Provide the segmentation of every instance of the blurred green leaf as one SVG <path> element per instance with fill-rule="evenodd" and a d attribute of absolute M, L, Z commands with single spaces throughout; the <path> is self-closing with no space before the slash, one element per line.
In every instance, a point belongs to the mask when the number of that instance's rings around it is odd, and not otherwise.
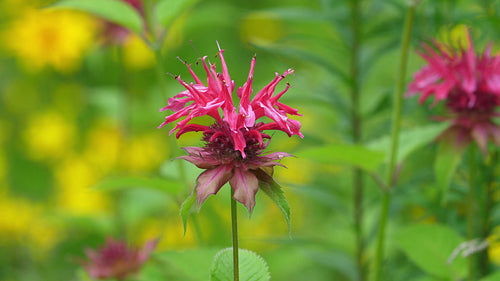
<path fill-rule="evenodd" d="M 176 1 L 168 0 L 161 0 L 157 5 L 155 9 L 157 21 L 164 26 L 168 26 L 174 19 L 187 9 L 194 5 L 194 4 L 200 0 L 174 0 Z"/>
<path fill-rule="evenodd" d="M 463 149 L 456 149 L 452 146 L 444 142 L 440 142 L 434 164 L 434 170 L 438 187 L 441 191 L 441 197 L 442 203 L 445 203 L 449 187 L 454 174 L 457 168 L 461 161 L 464 151 Z"/>
<path fill-rule="evenodd" d="M 266 281 L 270 280 L 270 273 L 267 264 L 262 257 L 251 251 L 244 249 L 238 249 L 239 257 L 239 266 L 240 280 L 243 281 Z M 233 248 L 228 248 L 218 252 L 215 257 L 210 270 L 210 281 L 233 281 Z"/>
<path fill-rule="evenodd" d="M 157 178 L 148 178 L 128 176 L 126 177 L 118 177 L 106 179 L 93 186 L 94 189 L 102 191 L 114 191 L 126 189 L 131 188 L 147 188 L 162 191 L 166 193 L 171 195 L 175 195 L 183 189 L 183 186 L 180 182 L 156 177 Z"/>
<path fill-rule="evenodd" d="M 54 9 L 59 8 L 57 9 L 66 8 L 80 10 L 103 18 L 114 23 L 121 25 L 139 34 L 143 31 L 143 20 L 139 13 L 131 6 L 124 1 L 112 0 L 62 0 L 47 7 Z"/>
<path fill-rule="evenodd" d="M 202 281 L 206 281 L 208 279 L 211 263 L 218 250 L 210 248 L 198 248 L 195 250 L 188 250 L 180 252 L 176 252 L 172 251 L 154 254 L 153 258 L 161 263 L 161 265 L 164 271 L 169 271 L 168 276 L 173 278 L 162 280 Z"/>
<path fill-rule="evenodd" d="M 402 130 L 400 135 L 398 152 L 397 161 L 398 163 L 402 161 L 409 155 L 416 150 L 432 142 L 445 128 L 448 124 L 443 124 L 435 124 L 414 128 Z M 366 146 L 374 150 L 389 151 L 390 137 L 386 136 L 371 142 Z M 386 157 L 389 157 L 388 152 Z"/>
<path fill-rule="evenodd" d="M 496 272 L 496 273 L 491 274 L 479 280 L 482 281 L 496 281 L 500 280 L 500 272 Z"/>
<path fill-rule="evenodd" d="M 331 74 L 338 77 L 343 82 L 347 85 L 349 85 L 351 80 L 347 74 L 335 65 L 327 60 L 322 56 L 316 54 L 312 52 L 286 46 L 282 46 L 274 44 L 265 44 L 267 45 L 259 44 L 255 44 L 256 48 L 258 48 L 271 53 L 278 54 L 281 56 L 287 56 L 304 61 L 311 62 L 316 64 L 322 67 L 326 70 Z"/>
<path fill-rule="evenodd" d="M 439 277 L 456 279 L 457 276 L 464 277 L 467 272 L 467 267 L 466 260 L 462 258 L 456 258 L 450 266 L 447 261 L 454 249 L 464 242 L 463 238 L 456 234 L 454 230 L 446 226 L 440 225 L 411 225 L 401 230 L 396 236 L 397 242 L 402 250 L 408 257 L 411 260 L 426 272 Z"/>
<path fill-rule="evenodd" d="M 375 171 L 384 160 L 385 156 L 383 152 L 370 149 L 359 145 L 337 144 L 333 144 L 324 146 L 306 149 L 297 153 L 298 157 L 306 158 L 324 164 L 345 164 L 355 166 L 370 172 Z"/>
<path fill-rule="evenodd" d="M 291 228 L 290 207 L 284 195 L 282 188 L 272 177 L 268 175 L 263 171 L 259 170 L 260 175 L 267 178 L 265 181 L 259 180 L 259 186 L 260 190 L 264 191 L 265 194 L 270 197 L 273 202 L 277 205 L 283 214 L 287 223 L 289 234 L 291 237 Z"/>
<path fill-rule="evenodd" d="M 184 234 L 186 233 L 187 223 L 190 214 L 193 208 L 193 206 L 196 200 L 196 192 L 194 189 L 193 191 L 186 199 L 182 204 L 180 210 L 180 214 L 182 221 L 184 230 Z"/>

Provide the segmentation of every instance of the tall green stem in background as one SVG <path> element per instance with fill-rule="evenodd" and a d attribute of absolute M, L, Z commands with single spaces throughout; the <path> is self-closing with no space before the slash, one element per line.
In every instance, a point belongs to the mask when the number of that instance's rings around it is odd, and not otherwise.
<path fill-rule="evenodd" d="M 407 64 L 410 42 L 411 34 L 416 6 L 416 4 L 412 4 L 408 9 L 405 20 L 402 42 L 400 63 L 398 71 L 397 83 L 393 98 L 392 126 L 391 139 L 390 156 L 387 177 L 387 182 L 389 189 L 383 193 L 382 205 L 381 210 L 378 234 L 376 247 L 376 251 L 374 259 L 373 276 L 373 280 L 377 281 L 387 279 L 381 279 L 381 267 L 384 255 L 385 241 L 385 235 L 388 216 L 391 198 L 391 194 L 392 190 L 395 186 L 395 177 L 400 127 L 401 122 L 402 104 L 403 95 L 405 87 L 405 79 Z"/>
<path fill-rule="evenodd" d="M 469 148 L 469 192 L 467 198 L 467 230 L 466 232 L 467 240 L 472 240 L 476 238 L 476 224 L 475 222 L 478 217 L 476 213 L 476 200 L 477 200 L 475 192 L 476 186 L 475 177 L 476 179 L 476 172 L 475 165 L 476 167 L 475 156 L 475 145 L 476 144 L 472 143 Z M 477 260 L 476 255 L 470 255 L 468 258 L 468 264 L 469 274 L 467 280 L 471 281 L 475 280 L 476 270 L 476 262 Z"/>
<path fill-rule="evenodd" d="M 485 178 L 485 184 L 483 184 L 481 189 L 485 191 L 480 196 L 484 199 L 481 203 L 482 210 L 481 211 L 482 215 L 481 230 L 480 237 L 485 238 L 490 235 L 491 223 L 491 217 L 493 208 L 495 204 L 494 194 L 495 174 L 495 167 L 498 162 L 498 151 L 493 151 L 495 152 L 490 153 L 490 156 L 483 170 L 487 170 L 487 174 L 482 178 Z M 479 253 L 479 271 L 481 279 L 489 274 L 489 267 L 490 263 L 487 251 L 483 251 Z"/>
<path fill-rule="evenodd" d="M 361 0 L 354 0 L 350 2 L 351 18 L 351 31 L 352 35 L 350 69 L 351 87 L 351 125 L 353 142 L 358 144 L 361 140 L 361 121 L 359 100 L 360 92 L 359 54 L 361 33 L 360 8 L 360 4 Z M 356 240 L 356 261 L 358 269 L 359 280 L 364 281 L 365 279 L 365 272 L 363 260 L 364 247 L 362 223 L 363 217 L 363 175 L 361 169 L 357 168 L 354 168 L 353 173 L 353 194 L 354 216 L 354 224 Z"/>
<path fill-rule="evenodd" d="M 232 230 L 232 234 L 233 256 L 233 271 L 234 281 L 239 281 L 239 262 L 238 251 L 239 250 L 238 241 L 237 217 L 236 201 L 234 198 L 234 191 L 231 187 L 231 212 Z"/>

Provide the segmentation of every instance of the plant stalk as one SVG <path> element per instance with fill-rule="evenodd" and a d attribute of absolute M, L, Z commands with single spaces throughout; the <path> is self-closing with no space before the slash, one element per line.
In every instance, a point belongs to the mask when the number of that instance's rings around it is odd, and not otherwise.
<path fill-rule="evenodd" d="M 234 195 L 234 191 L 231 187 L 231 212 L 232 230 L 232 234 L 233 256 L 233 273 L 234 281 L 239 281 L 239 263 L 238 248 L 239 250 L 238 241 L 237 217 L 236 201 L 233 197 Z"/>
<path fill-rule="evenodd" d="M 384 256 L 385 244 L 385 236 L 391 199 L 391 193 L 396 184 L 395 177 L 399 139 L 400 128 L 401 124 L 402 106 L 406 72 L 411 35 L 416 7 L 416 4 L 409 6 L 405 19 L 402 42 L 401 53 L 401 57 L 398 74 L 396 87 L 393 98 L 392 126 L 391 133 L 391 139 L 390 156 L 387 177 L 388 190 L 383 193 L 379 227 L 375 254 L 373 266 L 373 280 L 377 281 L 381 280 L 381 269 Z"/>
<path fill-rule="evenodd" d="M 360 84 L 359 61 L 360 42 L 361 37 L 360 4 L 361 0 L 354 0 L 350 3 L 351 19 L 351 30 L 352 36 L 350 69 L 351 89 L 351 125 L 353 142 L 358 144 L 361 140 L 361 127 L 362 123 L 360 113 L 360 106 L 359 102 L 360 96 Z M 364 189 L 363 182 L 363 174 L 360 168 L 354 168 L 353 173 L 353 194 L 354 216 L 354 226 L 356 239 L 356 261 L 359 280 L 365 281 L 365 268 L 363 259 L 364 251 L 364 244 L 362 224 L 363 218 L 363 193 Z"/>
<path fill-rule="evenodd" d="M 491 214 L 495 203 L 494 196 L 494 189 L 495 175 L 494 171 L 496 163 L 498 163 L 498 153 L 499 152 L 495 151 L 490 154 L 490 158 L 485 169 L 488 172 L 486 178 L 485 191 L 482 195 L 484 201 L 481 205 L 483 206 L 482 215 L 482 227 L 480 236 L 484 239 L 490 235 L 491 223 Z M 483 278 L 489 274 L 489 265 L 490 263 L 487 251 L 480 252 L 479 265 L 480 277 Z"/>
<path fill-rule="evenodd" d="M 478 218 L 476 212 L 476 202 L 475 181 L 476 173 L 475 164 L 476 166 L 475 157 L 475 145 L 476 144 L 472 143 L 469 148 L 469 191 L 467 197 L 467 228 L 466 235 L 468 241 L 475 239 L 476 235 L 475 228 L 476 230 L 476 219 Z M 475 254 L 468 256 L 468 281 L 474 281 L 477 269 L 476 263 L 477 259 Z"/>

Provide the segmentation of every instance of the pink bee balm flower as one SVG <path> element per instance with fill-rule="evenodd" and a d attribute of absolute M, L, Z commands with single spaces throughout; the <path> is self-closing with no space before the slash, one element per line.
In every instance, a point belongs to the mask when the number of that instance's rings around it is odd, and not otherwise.
<path fill-rule="evenodd" d="M 117 241 L 111 238 L 108 238 L 105 245 L 98 250 L 87 249 L 86 254 L 89 260 L 82 263 L 83 267 L 91 278 L 96 279 L 103 279 L 114 278 L 122 280 L 131 274 L 137 273 L 144 263 L 148 260 L 151 253 L 156 246 L 158 240 L 156 239 L 148 241 L 141 249 L 129 248 L 127 246 L 123 241 Z"/>
<path fill-rule="evenodd" d="M 176 137 L 190 131 L 201 131 L 206 145 L 202 147 L 188 147 L 184 148 L 188 155 L 179 157 L 192 163 L 205 170 L 198 178 L 196 187 L 197 199 L 199 207 L 209 195 L 216 194 L 223 185 L 228 182 L 235 191 L 234 198 L 246 206 L 251 214 L 255 203 L 255 195 L 259 188 L 259 181 L 268 181 L 273 166 L 280 165 L 276 161 L 292 155 L 282 152 L 278 152 L 264 155 L 263 151 L 271 137 L 263 132 L 267 130 L 279 130 L 285 132 L 289 136 L 296 135 L 303 137 L 300 131 L 301 122 L 289 119 L 288 115 L 300 115 L 296 110 L 278 101 L 281 96 L 290 88 L 288 83 L 284 90 L 275 95 L 275 89 L 279 82 L 294 71 L 290 68 L 281 75 L 277 73 L 274 79 L 251 99 L 253 75 L 256 57 L 252 59 L 248 78 L 244 85 L 235 90 L 240 102 L 237 111 L 232 95 L 235 85 L 228 72 L 227 66 L 223 56 L 224 50 L 219 49 L 219 56 L 221 61 L 222 73 L 217 73 L 215 64 L 207 63 L 206 55 L 202 60 L 203 66 L 207 74 L 207 84 L 203 84 L 188 64 L 187 67 L 195 81 L 188 84 L 179 77 L 175 77 L 186 89 L 168 100 L 168 105 L 159 111 L 170 110 L 174 113 L 166 117 L 166 121 L 162 123 L 160 127 L 184 117 L 170 132 L 170 134 L 177 130 Z M 216 121 L 212 126 L 206 126 L 189 122 L 194 118 L 207 115 L 211 117 Z M 267 117 L 273 121 L 266 123 L 256 121 L 263 117 Z M 264 170 L 268 171 L 267 175 Z"/>
<path fill-rule="evenodd" d="M 481 55 L 476 54 L 470 35 L 468 33 L 468 48 L 455 49 L 434 41 L 434 46 L 423 45 L 424 50 L 418 53 L 429 63 L 414 75 L 414 79 L 409 85 L 407 95 L 411 96 L 420 93 L 419 103 L 423 103 L 428 97 L 434 96 L 434 105 L 442 100 L 446 100 L 446 106 L 451 115 L 439 120 L 449 120 L 451 125 L 441 136 L 452 140 L 456 147 L 463 147 L 472 141 L 476 142 L 482 151 L 486 153 L 488 140 L 491 139 L 496 145 L 500 145 L 500 128 L 491 120 L 498 115 L 495 111 L 500 102 L 500 55 L 491 56 L 491 44 L 487 46 L 485 52 Z"/>

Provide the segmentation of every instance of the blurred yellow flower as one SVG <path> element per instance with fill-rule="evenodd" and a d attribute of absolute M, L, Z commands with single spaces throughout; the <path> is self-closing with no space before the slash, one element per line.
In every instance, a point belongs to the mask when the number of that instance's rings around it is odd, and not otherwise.
<path fill-rule="evenodd" d="M 29 9 L 23 15 L 15 20 L 3 35 L 6 47 L 11 51 L 28 70 L 36 71 L 46 66 L 51 66 L 57 70 L 64 73 L 70 72 L 76 70 L 79 66 L 83 53 L 92 45 L 96 26 L 95 22 L 91 17 L 84 14 L 72 11 L 58 10 L 35 10 Z"/>
<path fill-rule="evenodd" d="M 451 46 L 457 49 L 465 48 L 466 49 L 470 47 L 469 45 L 470 41 L 468 40 L 469 30 L 468 26 L 463 24 L 459 24 L 451 28 L 449 26 L 445 26 L 440 29 L 437 38 L 438 41 Z M 446 51 L 448 50 L 443 50 Z"/>
<path fill-rule="evenodd" d="M 169 218 L 155 219 L 151 219 L 145 220 L 140 228 L 141 232 L 138 234 L 140 242 L 143 243 L 155 237 L 160 237 L 160 241 L 156 248 L 158 251 L 165 250 L 192 248 L 195 244 L 194 234 L 192 229 L 187 229 L 185 236 L 183 234 L 183 228 L 182 223 L 179 217 L 176 215 Z"/>
<path fill-rule="evenodd" d="M 55 112 L 49 111 L 31 117 L 28 122 L 26 129 L 23 136 L 29 155 L 35 159 L 39 160 L 46 159 L 57 159 L 64 155 L 72 146 L 74 139 L 75 131 L 74 124 L 67 121 L 65 117 Z"/>
<path fill-rule="evenodd" d="M 154 168 L 159 166 L 167 157 L 168 149 L 166 145 L 166 140 L 163 139 L 161 132 L 155 132 L 135 137 L 124 147 L 121 155 L 122 157 L 122 163 L 125 169 L 132 172 L 142 172 L 149 171 Z"/>
<path fill-rule="evenodd" d="M 5 194 L 0 194 L 0 224 L 0 245 L 4 244 L 21 243 L 27 243 L 34 257 L 42 257 L 46 254 L 48 250 L 52 249 L 60 238 L 60 234 L 57 228 L 54 228 L 53 224 L 49 223 L 44 216 L 44 210 L 41 205 L 35 203 L 25 199 L 12 197 Z"/>
<path fill-rule="evenodd" d="M 110 124 L 99 124 L 91 129 L 87 138 L 87 144 L 84 152 L 84 156 L 95 169 L 99 171 L 102 175 L 111 171 L 116 167 L 120 156 L 121 149 L 123 146 L 123 136 L 118 127 Z"/>
<path fill-rule="evenodd" d="M 126 67 L 133 70 L 140 70 L 148 68 L 154 65 L 155 61 L 155 56 L 152 50 L 135 34 L 131 34 L 128 38 L 123 47 L 124 62 Z"/>
<path fill-rule="evenodd" d="M 75 215 L 90 215 L 102 213 L 108 209 L 109 203 L 109 198 L 103 193 L 90 189 L 99 179 L 92 165 L 82 158 L 74 157 L 69 159 L 54 171 L 57 183 L 56 197 L 58 206 L 65 211 Z"/>
<path fill-rule="evenodd" d="M 314 163 L 306 159 L 301 159 L 299 160 L 295 158 L 285 158 L 280 162 L 288 168 L 275 167 L 275 173 L 278 182 L 283 183 L 293 183 L 298 185 L 305 184 L 310 182 L 315 171 L 314 167 L 315 165 Z"/>
<path fill-rule="evenodd" d="M 487 239 L 489 243 L 488 250 L 487 248 L 489 258 L 491 262 L 498 266 L 500 266 L 500 226 L 496 226 L 493 230 L 492 234 L 487 238 Z"/>
<path fill-rule="evenodd" d="M 22 239 L 21 235 L 25 233 L 30 228 L 32 223 L 40 213 L 40 208 L 25 200 L 10 198 L 4 195 L 0 197 L 0 213 L 2 214 L 0 217 L 0 244 L 7 243 L 13 239 Z"/>
<path fill-rule="evenodd" d="M 271 13 L 265 12 L 255 12 L 250 14 L 242 21 L 240 29 L 240 35 L 244 42 L 247 42 L 259 44 L 267 44 L 272 43 L 282 38 L 285 32 L 282 21 L 277 17 Z"/>

